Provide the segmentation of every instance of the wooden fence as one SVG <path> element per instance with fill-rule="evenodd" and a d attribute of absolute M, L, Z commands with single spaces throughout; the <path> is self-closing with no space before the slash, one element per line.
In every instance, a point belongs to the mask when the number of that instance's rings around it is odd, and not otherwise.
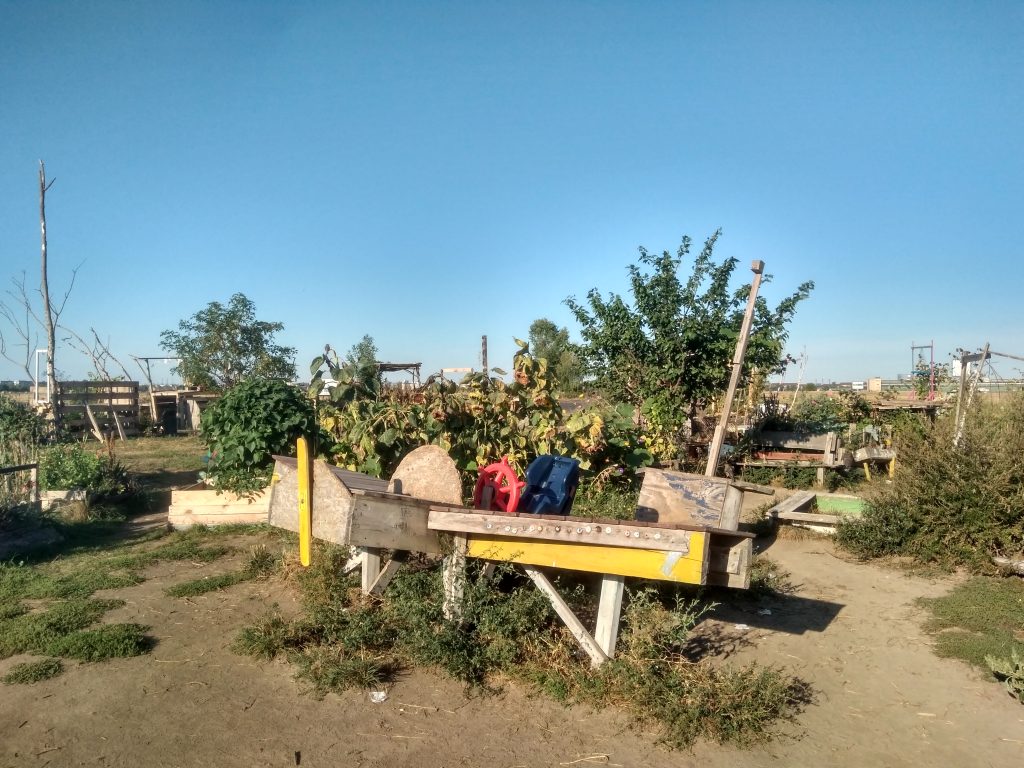
<path fill-rule="evenodd" d="M 55 401 L 63 425 L 69 431 L 91 431 L 93 427 L 90 417 L 90 412 L 100 431 L 109 431 L 115 435 L 122 430 L 126 434 L 139 434 L 139 383 L 135 381 L 63 381 L 58 383 Z"/>

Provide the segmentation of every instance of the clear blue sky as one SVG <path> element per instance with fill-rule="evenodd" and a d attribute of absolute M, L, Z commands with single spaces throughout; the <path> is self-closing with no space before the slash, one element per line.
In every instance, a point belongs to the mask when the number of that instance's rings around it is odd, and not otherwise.
<path fill-rule="evenodd" d="M 59 291 L 72 267 L 83 264 L 63 319 L 82 334 L 94 326 L 120 355 L 160 354 L 158 334 L 209 303 L 242 291 L 254 301 L 261 318 L 285 323 L 281 341 L 297 347 L 300 372 L 327 341 L 343 351 L 369 332 L 386 360 L 423 362 L 425 369 L 478 364 L 480 334 L 489 335 L 492 365 L 505 365 L 533 319 L 546 316 L 576 331 L 562 299 L 594 288 L 622 292 L 638 246 L 674 250 L 685 233 L 698 243 L 721 226 L 719 255 L 764 260 L 776 279 L 764 292 L 773 301 L 807 278 L 818 286 L 793 323 L 789 352 L 807 351 L 809 380 L 893 376 L 910 368 L 910 343 L 934 339 L 940 359 L 960 345 L 1024 354 L 1020 293 L 1024 280 L 1024 2 L 985 2 L 665 2 L 352 2 L 0 2 L 0 278 L 38 271 L 37 160 L 57 180 L 47 199 L 52 277 Z M 70 375 L 85 373 L 87 359 L 69 350 L 57 362 Z M 1 362 L 0 378 L 21 377 L 14 366 Z"/>

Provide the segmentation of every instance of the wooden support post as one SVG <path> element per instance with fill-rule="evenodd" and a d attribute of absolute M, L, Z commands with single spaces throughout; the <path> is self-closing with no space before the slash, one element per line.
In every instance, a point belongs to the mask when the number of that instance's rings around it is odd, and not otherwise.
<path fill-rule="evenodd" d="M 825 467 L 819 466 L 816 470 L 816 487 L 821 488 L 825 487 Z"/>
<path fill-rule="evenodd" d="M 408 552 L 404 551 L 395 551 L 392 555 L 392 557 L 379 573 L 367 593 L 369 595 L 380 596 L 397 573 L 407 558 Z"/>
<path fill-rule="evenodd" d="M 888 465 L 888 474 L 890 479 L 893 479 L 895 474 L 896 461 L 895 457 L 891 459 Z"/>
<path fill-rule="evenodd" d="M 599 606 L 595 631 L 595 639 L 597 643 L 608 658 L 613 658 L 616 647 L 624 588 L 624 577 L 612 575 L 603 575 Z"/>
<path fill-rule="evenodd" d="M 92 433 L 100 443 L 104 443 L 104 438 L 97 421 L 93 413 L 89 404 L 85 402 L 85 409 L 91 425 Z"/>
<path fill-rule="evenodd" d="M 705 476 L 710 477 L 716 476 L 718 462 L 720 458 L 733 402 L 742 370 L 744 357 L 749 340 L 757 296 L 762 279 L 764 267 L 764 261 L 756 260 L 752 262 L 751 269 L 754 275 L 740 332 L 735 349 L 730 380 L 723 404 L 720 419 L 715 431 L 709 452 Z"/>
<path fill-rule="evenodd" d="M 866 460 L 863 464 L 863 468 L 865 473 L 866 480 L 870 482 L 872 478 L 871 479 L 870 462 Z"/>
<path fill-rule="evenodd" d="M 309 567 L 311 563 L 312 531 L 312 470 L 308 443 L 304 437 L 299 437 L 297 441 L 298 509 L 299 544 L 300 562 L 302 566 Z"/>
<path fill-rule="evenodd" d="M 444 597 L 443 610 L 445 618 L 449 620 L 461 620 L 463 604 L 465 583 L 466 557 L 468 546 L 468 537 L 464 534 L 457 533 L 453 535 L 453 552 L 445 558 L 444 563 L 443 577 Z"/>
<path fill-rule="evenodd" d="M 126 440 L 126 434 L 124 430 L 123 426 L 117 413 L 112 406 L 111 409 L 111 415 L 115 423 L 119 438 L 122 442 Z"/>
<path fill-rule="evenodd" d="M 361 587 L 364 595 L 370 594 L 381 573 L 381 549 L 368 547 L 362 549 L 362 572 Z"/>
<path fill-rule="evenodd" d="M 38 464 L 33 464 L 29 471 L 30 475 L 30 500 L 33 505 L 38 505 L 40 501 L 40 492 L 38 482 Z"/>
<path fill-rule="evenodd" d="M 537 567 L 530 565 L 523 565 L 524 570 L 534 583 L 548 598 L 557 614 L 583 649 L 591 659 L 593 668 L 599 666 L 609 659 L 607 655 L 599 644 L 582 623 L 545 575 Z"/>

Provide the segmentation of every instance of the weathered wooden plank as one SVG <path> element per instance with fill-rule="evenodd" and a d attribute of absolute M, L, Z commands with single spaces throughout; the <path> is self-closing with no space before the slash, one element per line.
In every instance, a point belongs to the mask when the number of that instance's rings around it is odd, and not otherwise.
<path fill-rule="evenodd" d="M 377 577 L 370 586 L 366 594 L 378 596 L 382 594 L 390 582 L 400 569 L 406 558 L 406 552 L 394 552 L 391 558 L 381 570 Z"/>
<path fill-rule="evenodd" d="M 727 530 L 737 530 L 741 519 L 744 496 L 744 492 L 736 486 L 729 485 L 726 490 L 725 500 L 722 509 L 720 522 L 718 527 Z"/>
<path fill-rule="evenodd" d="M 705 584 L 708 565 L 707 557 L 709 537 L 705 532 L 688 532 L 689 538 L 688 546 L 675 551 L 621 548 L 586 544 L 560 543 L 499 536 L 469 535 L 467 555 L 477 558 L 612 575 L 626 576 L 682 583 Z"/>
<path fill-rule="evenodd" d="M 775 516 L 777 519 L 826 525 L 836 525 L 845 518 L 841 516 L 830 514 L 816 513 L 792 511 L 777 513 Z"/>
<path fill-rule="evenodd" d="M 689 547 L 689 534 L 695 530 L 706 531 L 705 525 L 686 530 L 640 526 L 626 522 L 621 524 L 603 523 L 570 516 L 556 520 L 547 519 L 531 515 L 510 516 L 485 514 L 432 507 L 426 521 L 429 529 L 441 531 L 471 533 L 487 535 L 518 536 L 531 539 L 571 543 L 585 543 L 616 547 L 641 548 L 669 551 Z"/>
<path fill-rule="evenodd" d="M 744 538 L 733 539 L 715 536 L 712 540 L 709 550 L 709 560 L 706 584 L 714 586 L 722 586 L 740 589 L 748 589 L 750 582 L 750 565 L 753 555 L 752 540 Z"/>
<path fill-rule="evenodd" d="M 267 523 L 269 511 L 269 496 L 265 490 L 253 499 L 240 498 L 234 494 L 227 493 L 219 494 L 213 490 L 193 490 L 189 491 L 172 491 L 168 515 L 168 523 L 176 529 L 186 528 L 196 524 L 207 525 L 219 525 L 239 523 Z"/>
<path fill-rule="evenodd" d="M 361 581 L 362 593 L 369 595 L 377 582 L 381 573 L 381 553 L 379 548 L 362 548 Z"/>
<path fill-rule="evenodd" d="M 433 554 L 441 553 L 441 549 L 437 531 L 427 529 L 428 508 L 397 499 L 381 499 L 356 493 L 345 527 L 346 540 L 342 542 L 349 545 L 408 550 Z M 314 505 L 314 519 L 317 513 Z"/>
<path fill-rule="evenodd" d="M 755 446 L 769 448 L 793 449 L 826 453 L 835 440 L 835 433 L 831 432 L 813 435 L 803 433 L 782 431 L 761 431 L 750 436 Z"/>
<path fill-rule="evenodd" d="M 729 485 L 728 480 L 672 471 L 648 468 L 644 470 L 644 477 L 638 501 L 636 516 L 638 520 L 663 524 L 688 524 L 713 527 L 722 527 L 722 515 Z"/>
<path fill-rule="evenodd" d="M 770 509 L 768 513 L 769 517 L 778 517 L 782 514 L 796 511 L 812 503 L 815 497 L 815 493 L 811 491 L 800 491 L 790 496 Z"/>
<path fill-rule="evenodd" d="M 443 614 L 447 620 L 457 620 L 462 617 L 466 575 L 466 560 L 468 548 L 467 536 L 463 534 L 454 534 L 453 539 L 453 548 L 444 561 L 442 577 L 444 594 L 443 603 Z"/>
<path fill-rule="evenodd" d="M 601 650 L 610 658 L 614 657 L 616 647 L 624 588 L 624 577 L 612 575 L 603 575 L 594 637 Z"/>
<path fill-rule="evenodd" d="M 591 657 L 592 666 L 598 667 L 609 659 L 595 639 L 574 613 L 571 608 L 559 594 L 553 585 L 543 573 L 536 568 L 529 565 L 524 565 L 524 570 L 534 583 L 548 598 L 557 614 L 583 649 Z"/>

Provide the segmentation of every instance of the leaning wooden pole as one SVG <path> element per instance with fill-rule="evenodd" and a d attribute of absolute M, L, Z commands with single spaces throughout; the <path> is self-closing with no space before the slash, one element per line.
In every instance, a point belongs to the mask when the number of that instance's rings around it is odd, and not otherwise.
<path fill-rule="evenodd" d="M 764 270 L 764 261 L 754 260 L 750 266 L 754 275 L 740 332 L 735 349 L 730 380 L 723 404 L 721 415 L 712 440 L 705 473 L 705 477 L 712 477 L 716 475 L 733 402 L 741 374 L 752 325 L 756 301 Z"/>

